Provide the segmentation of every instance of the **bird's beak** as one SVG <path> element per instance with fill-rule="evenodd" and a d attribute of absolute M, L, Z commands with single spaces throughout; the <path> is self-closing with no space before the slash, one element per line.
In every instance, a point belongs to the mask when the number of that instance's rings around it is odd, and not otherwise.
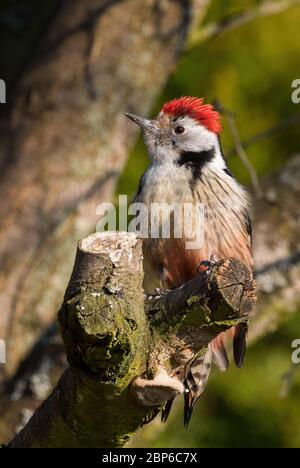
<path fill-rule="evenodd" d="M 130 113 L 125 113 L 126 116 L 139 126 L 145 131 L 156 135 L 159 133 L 159 126 L 157 121 L 153 120 L 149 120 L 135 115 Z"/>

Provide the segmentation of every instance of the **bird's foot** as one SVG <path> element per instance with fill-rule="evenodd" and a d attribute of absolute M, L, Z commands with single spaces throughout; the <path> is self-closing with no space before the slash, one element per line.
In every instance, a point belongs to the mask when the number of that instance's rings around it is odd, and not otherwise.
<path fill-rule="evenodd" d="M 215 255 L 211 255 L 210 260 L 201 261 L 197 266 L 196 268 L 197 274 L 204 272 L 208 272 L 209 271 L 217 264 L 219 260 L 218 259 Z"/>
<path fill-rule="evenodd" d="M 144 299 L 148 301 L 152 301 L 157 300 L 162 297 L 166 294 L 170 292 L 170 290 L 166 289 L 155 288 L 154 292 L 150 294 L 144 294 Z"/>

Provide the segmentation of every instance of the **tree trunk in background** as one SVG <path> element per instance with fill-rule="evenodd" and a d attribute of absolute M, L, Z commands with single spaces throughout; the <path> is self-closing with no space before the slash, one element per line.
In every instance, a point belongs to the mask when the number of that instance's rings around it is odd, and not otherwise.
<path fill-rule="evenodd" d="M 277 172 L 268 177 L 263 183 L 264 191 L 272 201 L 254 200 L 254 247 L 258 289 L 258 299 L 256 316 L 251 320 L 249 332 L 249 339 L 251 343 L 273 331 L 293 317 L 300 307 L 300 238 L 299 233 L 300 207 L 299 203 L 300 191 L 299 183 L 300 175 L 300 155 L 290 159 L 287 165 Z M 64 348 L 58 337 L 59 333 L 54 326 L 39 341 L 33 351 L 28 357 L 12 380 L 3 395 L 0 394 L 0 442 L 8 442 L 33 413 L 42 400 L 46 398 L 67 366 L 63 360 Z"/>
<path fill-rule="evenodd" d="M 178 59 L 194 20 L 204 14 L 209 0 L 85 0 L 63 1 L 18 85 L 10 107 L 8 140 L 1 149 L 0 215 L 1 257 L 0 290 L 1 311 L 0 322 L 0 337 L 8 341 L 8 364 L 3 368 L 10 375 L 39 334 L 51 321 L 61 302 L 74 259 L 74 247 L 78 239 L 93 231 L 97 222 L 96 207 L 99 202 L 110 200 L 117 179 L 138 131 L 123 116 L 125 110 L 147 115 Z"/>
<path fill-rule="evenodd" d="M 268 177 L 263 187 L 267 200 L 254 200 L 254 216 L 253 220 L 254 232 L 254 256 L 257 282 L 259 291 L 256 317 L 252 321 L 249 332 L 249 340 L 254 341 L 276 330 L 294 316 L 292 315 L 299 312 L 300 302 L 300 206 L 299 202 L 300 192 L 299 182 L 300 178 L 300 155 L 296 155 L 288 161 L 285 167 Z"/>

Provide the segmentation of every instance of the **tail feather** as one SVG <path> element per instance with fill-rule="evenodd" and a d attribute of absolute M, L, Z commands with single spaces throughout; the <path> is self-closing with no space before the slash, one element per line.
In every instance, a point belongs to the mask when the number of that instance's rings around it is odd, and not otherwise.
<path fill-rule="evenodd" d="M 222 372 L 226 371 L 229 365 L 229 361 L 224 343 L 223 334 L 221 334 L 209 344 L 205 352 L 195 357 L 188 368 L 184 382 L 185 391 L 184 394 L 184 425 L 187 429 L 196 403 L 204 391 L 208 382 L 211 370 L 212 359 Z M 235 364 L 240 368 L 244 361 L 246 350 L 246 340 L 248 328 L 247 323 L 242 323 L 234 327 L 233 332 L 233 351 Z M 166 422 L 171 410 L 174 399 L 168 401 L 162 411 L 162 422 Z"/>
<path fill-rule="evenodd" d="M 159 412 L 159 408 L 154 408 L 149 411 L 149 412 L 143 420 L 141 425 L 143 428 L 143 426 L 148 424 L 153 421 Z"/>
<path fill-rule="evenodd" d="M 212 344 L 213 356 L 213 360 L 214 362 L 221 371 L 224 372 L 228 369 L 229 365 L 229 361 L 228 357 L 224 343 L 222 333 L 218 337 L 213 340 Z"/>
<path fill-rule="evenodd" d="M 185 387 L 184 400 L 184 426 L 187 430 L 192 414 L 193 410 L 192 401 L 190 396 L 190 392 L 187 386 L 186 380 L 184 383 Z"/>
<path fill-rule="evenodd" d="M 248 329 L 248 325 L 246 323 L 242 323 L 234 327 L 233 350 L 234 359 L 235 363 L 238 368 L 241 368 L 244 362 L 246 351 L 246 342 Z"/>
<path fill-rule="evenodd" d="M 174 398 L 169 400 L 168 400 L 165 405 L 163 409 L 162 408 L 161 417 L 161 422 L 164 423 L 166 422 L 168 418 L 173 404 Z"/>
<path fill-rule="evenodd" d="M 184 396 L 184 426 L 187 428 L 192 415 L 193 409 L 197 401 L 204 391 L 206 387 L 209 377 L 211 371 L 212 357 L 212 345 L 210 344 L 207 349 L 204 355 L 202 354 L 194 359 L 191 364 L 188 373 L 184 382 L 185 391 Z"/>

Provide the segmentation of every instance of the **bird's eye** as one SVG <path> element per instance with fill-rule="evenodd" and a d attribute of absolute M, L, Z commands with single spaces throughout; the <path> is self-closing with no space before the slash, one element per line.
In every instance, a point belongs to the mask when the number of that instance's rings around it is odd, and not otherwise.
<path fill-rule="evenodd" d="M 177 126 L 174 131 L 175 131 L 176 134 L 183 134 L 185 132 L 185 128 L 182 126 Z"/>

